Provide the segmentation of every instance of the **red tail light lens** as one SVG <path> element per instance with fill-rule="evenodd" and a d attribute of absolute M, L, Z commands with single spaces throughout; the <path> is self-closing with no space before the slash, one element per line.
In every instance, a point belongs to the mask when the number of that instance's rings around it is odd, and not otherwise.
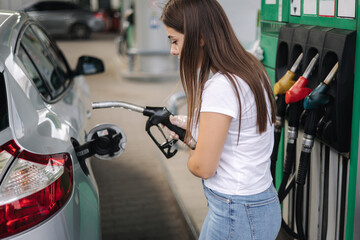
<path fill-rule="evenodd" d="M 48 155 L 40 155 L 24 151 L 16 156 L 17 151 L 10 152 L 6 150 L 3 150 L 15 157 L 15 161 L 0 186 L 0 238 L 10 236 L 25 230 L 43 221 L 48 218 L 63 206 L 71 196 L 73 185 L 73 175 L 72 164 L 69 153 L 65 153 Z M 15 145 L 14 149 L 20 149 Z"/>
<path fill-rule="evenodd" d="M 94 13 L 94 16 L 99 19 L 100 19 L 104 18 L 104 14 L 101 12 L 98 12 Z"/>
<path fill-rule="evenodd" d="M 9 161 L 13 159 L 14 156 L 16 156 L 19 150 L 19 147 L 15 144 L 16 143 L 12 140 L 2 145 L 4 146 L 0 146 L 0 174 Z M 0 220 L 1 222 L 1 217 Z"/>

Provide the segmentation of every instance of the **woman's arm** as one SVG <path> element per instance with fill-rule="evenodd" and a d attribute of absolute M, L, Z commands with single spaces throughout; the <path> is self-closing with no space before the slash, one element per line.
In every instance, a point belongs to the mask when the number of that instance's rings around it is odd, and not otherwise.
<path fill-rule="evenodd" d="M 230 124 L 232 117 L 224 114 L 209 112 L 200 112 L 199 134 L 195 150 L 190 151 L 188 162 L 188 170 L 196 176 L 205 179 L 209 178 L 214 175 L 218 166 L 220 158 L 225 142 L 228 132 Z"/>

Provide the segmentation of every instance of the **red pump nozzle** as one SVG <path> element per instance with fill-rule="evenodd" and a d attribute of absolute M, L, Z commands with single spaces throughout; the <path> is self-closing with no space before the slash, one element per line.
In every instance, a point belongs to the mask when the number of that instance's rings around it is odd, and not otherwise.
<path fill-rule="evenodd" d="M 308 83 L 308 79 L 307 79 L 311 72 L 314 68 L 317 61 L 319 57 L 319 54 L 316 54 L 310 62 L 304 73 L 288 91 L 286 92 L 285 97 L 285 101 L 287 104 L 294 103 L 300 101 L 305 98 L 305 97 L 311 93 L 312 89 L 308 88 L 305 87 Z"/>
<path fill-rule="evenodd" d="M 287 104 L 294 103 L 300 101 L 310 94 L 312 90 L 310 88 L 306 88 L 306 86 L 308 82 L 308 80 L 302 76 L 296 81 L 296 82 L 286 93 L 285 97 L 285 101 Z"/>

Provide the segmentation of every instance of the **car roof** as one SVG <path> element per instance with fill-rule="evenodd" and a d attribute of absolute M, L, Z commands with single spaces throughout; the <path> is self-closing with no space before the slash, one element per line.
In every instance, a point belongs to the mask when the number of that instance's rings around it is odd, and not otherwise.
<path fill-rule="evenodd" d="M 0 57 L 2 61 L 3 62 L 7 56 L 8 55 L 3 53 L 6 51 L 6 48 L 10 51 L 14 50 L 15 44 L 16 46 L 17 37 L 25 21 L 27 21 L 29 18 L 27 14 L 23 12 L 17 12 L 4 10 L 0 10 L 0 54 L 1 52 Z"/>
<path fill-rule="evenodd" d="M 43 1 L 39 1 L 32 3 L 24 5 L 24 6 L 22 9 L 22 10 L 27 11 L 39 11 L 31 8 L 36 7 L 38 7 L 51 4 L 57 6 L 59 3 L 62 6 L 67 5 L 65 6 L 70 6 L 78 8 L 83 9 L 79 4 L 72 2 L 66 1 L 47 0 Z"/>

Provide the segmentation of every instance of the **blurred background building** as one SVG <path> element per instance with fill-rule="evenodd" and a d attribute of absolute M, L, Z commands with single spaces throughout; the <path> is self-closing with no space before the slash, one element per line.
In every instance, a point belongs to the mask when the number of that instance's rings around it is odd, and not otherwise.
<path fill-rule="evenodd" d="M 249 47 L 255 40 L 258 36 L 257 20 L 258 12 L 261 6 L 261 1 L 233 0 L 219 0 L 219 1 L 225 10 L 233 25 L 235 31 L 239 39 L 245 47 Z M 140 12 L 144 8 L 151 8 L 153 3 L 158 3 L 163 4 L 167 0 L 63 0 L 65 1 L 69 1 L 80 5 L 94 12 L 103 11 L 108 11 L 117 12 L 121 15 L 122 21 L 125 16 L 125 14 L 132 6 L 136 6 Z M 0 0 L 0 9 L 17 10 L 23 8 L 23 7 L 39 1 L 40 0 Z"/>
<path fill-rule="evenodd" d="M 178 57 L 170 55 L 170 43 L 166 35 L 165 29 L 160 20 L 162 8 L 168 0 L 59 0 L 65 2 L 71 2 L 91 11 L 97 20 L 102 20 L 104 27 L 101 32 L 105 33 L 114 32 L 119 34 L 114 40 L 117 42 L 119 55 L 121 53 L 128 62 L 128 72 L 123 72 L 123 77 L 130 79 L 165 79 L 178 78 Z M 227 14 L 238 38 L 246 49 L 251 50 L 259 38 L 260 34 L 259 21 L 259 14 L 261 5 L 261 1 L 233 0 L 218 0 L 223 7 Z M 73 14 L 63 18 L 69 26 L 62 31 L 59 29 L 48 29 L 50 33 L 62 32 L 62 35 L 66 35 L 84 39 L 89 38 L 91 34 L 89 25 L 85 26 L 75 23 L 82 20 L 73 20 L 69 23 L 69 17 L 74 18 L 77 14 Z M 21 10 L 43 0 L 0 0 L 0 9 L 15 10 Z M 62 17 L 66 15 L 59 11 L 59 7 L 52 7 L 49 12 L 47 7 L 38 14 L 31 14 L 40 21 L 40 18 L 51 18 L 43 21 L 44 28 L 51 26 L 49 21 L 54 21 L 53 12 L 57 10 Z M 62 26 L 61 21 L 59 26 Z"/>

